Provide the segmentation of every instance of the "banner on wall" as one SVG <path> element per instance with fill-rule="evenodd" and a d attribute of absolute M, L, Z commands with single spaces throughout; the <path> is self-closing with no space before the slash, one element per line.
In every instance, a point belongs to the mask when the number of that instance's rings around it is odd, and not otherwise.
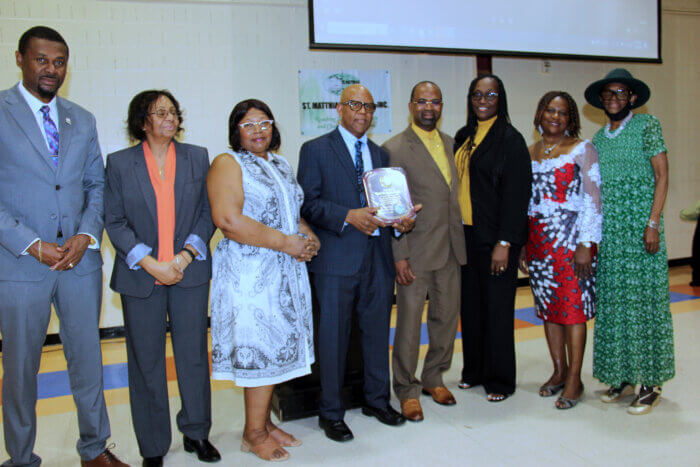
<path fill-rule="evenodd" d="M 327 133 L 335 128 L 338 124 L 339 118 L 336 108 L 344 88 L 352 84 L 362 84 L 370 90 L 377 106 L 369 133 L 380 134 L 388 134 L 392 132 L 390 89 L 390 75 L 388 70 L 299 70 L 301 134 L 305 136 L 315 136 Z"/>

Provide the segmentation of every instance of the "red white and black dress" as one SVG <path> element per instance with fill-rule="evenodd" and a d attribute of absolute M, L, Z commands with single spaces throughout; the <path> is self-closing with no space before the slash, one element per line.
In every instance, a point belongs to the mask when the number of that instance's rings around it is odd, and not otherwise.
<path fill-rule="evenodd" d="M 534 298 L 537 316 L 545 321 L 566 325 L 583 323 L 595 316 L 595 274 L 579 281 L 574 274 L 573 265 L 574 252 L 578 244 L 588 242 L 598 244 L 601 239 L 602 218 L 600 188 L 601 181 L 599 169 L 597 149 L 588 141 L 582 141 L 567 154 L 562 154 L 555 158 L 532 162 L 533 181 L 531 198 L 528 210 L 529 235 L 526 249 L 531 288 Z M 594 254 L 593 266 L 595 271 L 596 262 Z"/>

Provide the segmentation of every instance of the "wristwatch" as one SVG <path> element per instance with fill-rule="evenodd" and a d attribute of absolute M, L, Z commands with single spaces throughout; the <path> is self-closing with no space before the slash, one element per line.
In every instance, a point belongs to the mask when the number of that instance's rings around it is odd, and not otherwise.
<path fill-rule="evenodd" d="M 501 240 L 497 242 L 499 246 L 500 245 L 505 247 L 509 247 L 511 246 L 510 242 L 508 242 L 504 240 Z"/>

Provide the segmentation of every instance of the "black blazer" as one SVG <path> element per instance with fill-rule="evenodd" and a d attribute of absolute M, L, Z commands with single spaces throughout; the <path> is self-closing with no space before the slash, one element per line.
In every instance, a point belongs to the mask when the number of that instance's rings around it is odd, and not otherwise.
<path fill-rule="evenodd" d="M 532 174 L 530 157 L 524 138 L 510 123 L 497 120 L 484 139 L 476 149 L 470 160 L 469 169 L 474 232 L 478 248 L 492 248 L 497 241 L 504 240 L 515 246 L 523 246 L 527 240 L 527 211 L 531 192 Z M 466 141 L 466 126 L 458 131 L 455 137 L 454 153 Z"/>
<path fill-rule="evenodd" d="M 344 221 L 349 210 L 361 207 L 360 194 L 358 190 L 355 168 L 351 157 L 339 131 L 335 130 L 305 143 L 301 146 L 297 177 L 305 196 L 301 211 L 301 215 L 311 226 L 321 242 L 321 247 L 316 257 L 307 264 L 310 272 L 348 276 L 356 274 L 360 269 L 370 238 L 350 225 L 344 226 Z M 382 257 L 377 259 L 386 263 L 393 277 L 395 270 L 391 248 L 391 227 L 380 228 L 380 237 Z M 368 140 L 373 168 L 388 167 L 388 154 L 373 142 Z"/>
<path fill-rule="evenodd" d="M 143 269 L 130 270 L 124 259 L 136 244 L 143 243 L 153 248 L 151 256 L 158 257 L 158 231 L 156 198 L 149 176 L 141 143 L 129 148 L 110 154 L 107 159 L 104 197 L 105 217 L 105 228 L 116 251 L 110 286 L 115 292 L 141 298 L 149 297 L 153 289 L 156 280 Z M 208 151 L 202 147 L 175 142 L 176 153 L 175 198 L 176 221 L 174 239 L 174 249 L 176 253 L 182 250 L 186 238 L 191 234 L 195 234 L 203 240 L 207 249 L 206 261 L 194 260 L 185 270 L 183 278 L 176 286 L 185 287 L 194 287 L 208 282 L 211 277 L 211 255 L 209 251 L 209 242 L 214 231 L 206 188 L 206 178 L 209 166 Z"/>

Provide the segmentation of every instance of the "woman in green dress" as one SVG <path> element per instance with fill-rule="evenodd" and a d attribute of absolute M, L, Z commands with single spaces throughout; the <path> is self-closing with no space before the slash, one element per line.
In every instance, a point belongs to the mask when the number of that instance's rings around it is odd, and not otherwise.
<path fill-rule="evenodd" d="M 631 110 L 645 104 L 650 96 L 649 87 L 624 69 L 614 69 L 603 79 L 592 83 L 585 91 L 586 100 L 593 106 L 604 110 L 609 122 L 594 135 L 593 143 L 599 153 L 603 210 L 603 231 L 598 260 L 597 314 L 595 322 L 593 376 L 610 387 L 601 398 L 603 402 L 617 402 L 639 385 L 639 392 L 628 409 L 629 414 L 648 414 L 660 401 L 662 384 L 674 376 L 673 326 L 670 312 L 667 256 L 664 238 L 662 211 L 668 188 L 668 161 L 660 124 L 656 117 L 646 114 L 635 114 Z"/>

